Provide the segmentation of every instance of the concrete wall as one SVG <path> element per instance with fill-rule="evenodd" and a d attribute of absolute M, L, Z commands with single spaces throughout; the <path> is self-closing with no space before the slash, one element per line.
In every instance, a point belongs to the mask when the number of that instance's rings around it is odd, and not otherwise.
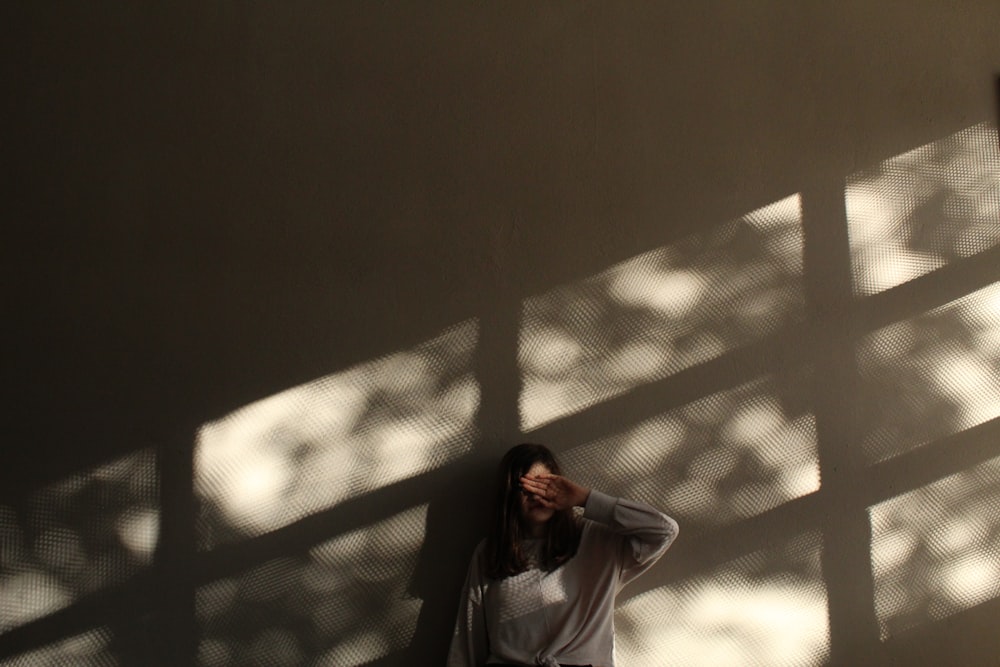
<path fill-rule="evenodd" d="M 998 651 L 998 484 L 1000 163 L 996 131 L 1000 4 L 987 2 L 705 3 L 195 3 L 155 8 L 112 2 L 4 8 L 6 241 L 7 402 L 0 502 L 0 664 L 441 664 L 467 559 L 480 535 L 492 468 L 506 447 L 521 440 L 548 442 L 580 481 L 656 504 L 679 520 L 683 533 L 664 561 L 622 595 L 618 621 L 621 664 L 993 664 Z"/>

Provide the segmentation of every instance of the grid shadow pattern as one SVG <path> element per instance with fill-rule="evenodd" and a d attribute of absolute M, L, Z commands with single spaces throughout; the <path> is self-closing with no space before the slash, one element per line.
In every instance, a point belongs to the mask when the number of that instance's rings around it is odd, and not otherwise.
<path fill-rule="evenodd" d="M 618 612 L 619 656 L 627 665 L 659 664 L 667 654 L 680 664 L 861 664 L 862 656 L 996 598 L 1000 492 L 997 480 L 1000 347 L 1000 167 L 995 126 L 979 125 L 889 161 L 821 192 L 805 192 L 610 268 L 593 277 L 524 299 L 501 332 L 517 336 L 507 371 L 519 378 L 518 438 L 551 442 L 571 474 L 609 492 L 646 500 L 677 516 L 686 534 L 663 563 L 625 592 Z M 468 549 L 435 543 L 451 523 L 478 517 L 481 507 L 454 505 L 482 489 L 483 470 L 496 453 L 480 420 L 493 399 L 478 356 L 486 314 L 422 344 L 265 399 L 202 428 L 191 451 L 191 544 L 173 549 L 169 563 L 155 557 L 163 519 L 163 457 L 143 451 L 74 476 L 0 511 L 0 666 L 136 664 L 141 657 L 155 663 L 155 650 L 133 640 L 170 615 L 191 614 L 192 637 L 169 638 L 194 645 L 192 660 L 203 666 L 404 664 L 444 649 L 455 583 L 431 591 L 427 581 L 458 570 Z M 186 586 L 191 608 L 160 606 L 158 594 L 170 585 Z"/>

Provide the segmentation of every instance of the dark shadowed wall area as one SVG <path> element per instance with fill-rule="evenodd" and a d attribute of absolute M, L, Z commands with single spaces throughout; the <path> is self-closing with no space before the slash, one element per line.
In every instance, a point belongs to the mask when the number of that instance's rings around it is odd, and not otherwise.
<path fill-rule="evenodd" d="M 468 557 L 482 535 L 492 473 L 502 451 L 519 440 L 546 442 L 580 482 L 659 506 L 680 521 L 681 537 L 663 560 L 619 597 L 617 654 L 620 665 L 997 665 L 1000 615 L 1000 148 L 997 138 L 1000 2 L 849 2 L 545 3 L 11 3 L 3 8 L 5 413 L 0 501 L 0 665 L 390 666 L 443 664 Z"/>

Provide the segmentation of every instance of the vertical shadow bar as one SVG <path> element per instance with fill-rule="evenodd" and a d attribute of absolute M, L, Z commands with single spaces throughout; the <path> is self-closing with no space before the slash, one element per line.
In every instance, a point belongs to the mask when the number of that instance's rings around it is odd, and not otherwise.
<path fill-rule="evenodd" d="M 407 664 L 442 664 L 446 661 L 459 600 L 470 555 L 481 537 L 481 530 L 487 523 L 491 488 L 496 461 L 519 433 L 517 348 L 520 304 L 518 300 L 490 292 L 482 297 L 487 309 L 481 313 L 478 321 L 479 333 L 474 361 L 474 372 L 480 387 L 480 398 L 476 421 L 476 450 L 471 456 L 453 467 L 455 477 L 442 487 L 430 491 L 424 540 L 409 592 L 423 600 L 413 638 L 404 653 L 372 665 Z"/>
<path fill-rule="evenodd" d="M 998 138 L 998 148 L 1000 148 L 1000 75 L 997 75 L 995 82 L 996 104 L 996 115 L 997 113 L 996 125 L 998 130 L 997 134 Z"/>
<path fill-rule="evenodd" d="M 520 301 L 508 294 L 499 294 L 490 301 L 491 309 L 482 313 L 480 317 L 480 336 L 476 364 L 476 374 L 480 384 L 480 406 L 477 420 L 481 438 L 488 451 L 495 448 L 500 453 L 514 443 L 506 440 L 513 435 L 520 436 L 519 396 L 521 388 L 518 361 L 518 353 L 520 318 Z"/>
<path fill-rule="evenodd" d="M 154 586 L 162 616 L 159 629 L 152 637 L 148 664 L 171 666 L 195 664 L 197 638 L 196 634 L 193 571 L 195 547 L 193 468 L 194 428 L 174 435 L 169 443 L 161 445 L 156 452 L 160 478 L 161 525 L 155 565 L 156 579 Z"/>
<path fill-rule="evenodd" d="M 853 340 L 852 284 L 851 263 L 843 182 L 831 184 L 802 192 L 806 296 L 814 334 L 812 351 L 815 361 L 814 393 L 821 478 L 824 542 L 822 564 L 826 583 L 829 609 L 831 664 L 844 667 L 864 664 L 864 654 L 878 646 L 878 628 L 874 608 L 874 592 L 870 561 L 871 529 L 863 492 L 862 458 L 857 450 L 858 438 L 855 399 L 858 380 Z"/>

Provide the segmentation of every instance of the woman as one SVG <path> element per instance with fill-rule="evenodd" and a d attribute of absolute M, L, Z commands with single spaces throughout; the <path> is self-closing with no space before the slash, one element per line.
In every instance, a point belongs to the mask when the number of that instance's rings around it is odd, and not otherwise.
<path fill-rule="evenodd" d="M 483 665 L 588 665 L 610 667 L 614 664 L 613 600 L 622 587 L 648 569 L 664 553 L 678 534 L 677 522 L 648 505 L 613 497 L 581 486 L 562 476 L 551 450 L 540 444 L 520 444 L 509 450 L 500 462 L 496 504 L 489 536 L 477 547 L 470 564 L 448 659 L 448 667 L 479 667 Z M 583 507 L 582 519 L 572 508 Z"/>

